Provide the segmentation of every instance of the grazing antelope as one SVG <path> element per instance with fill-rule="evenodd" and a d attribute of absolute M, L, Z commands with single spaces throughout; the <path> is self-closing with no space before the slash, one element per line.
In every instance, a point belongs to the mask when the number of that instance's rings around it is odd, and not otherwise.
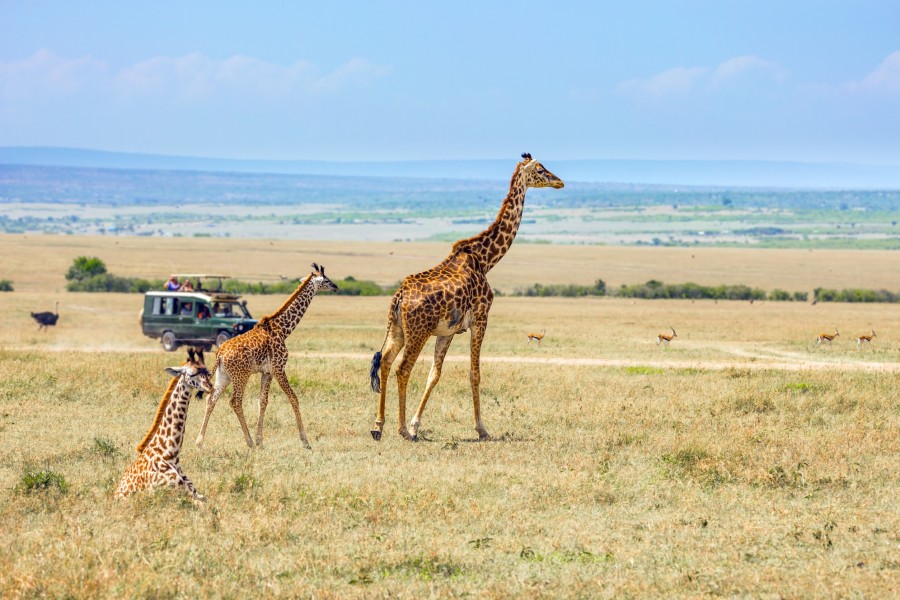
<path fill-rule="evenodd" d="M 864 334 L 857 337 L 857 343 L 858 347 L 864 343 L 868 344 L 872 342 L 872 338 L 876 337 L 876 333 L 873 328 L 870 335 L 866 335 Z"/>
<path fill-rule="evenodd" d="M 545 330 L 541 330 L 541 333 L 527 333 L 528 341 L 528 346 L 533 341 L 537 341 L 540 348 L 542 338 L 543 340 Z"/>
<path fill-rule="evenodd" d="M 664 342 L 667 346 L 677 335 L 674 328 L 669 327 L 672 331 L 672 335 L 662 333 L 658 334 L 657 339 L 657 346 Z"/>
<path fill-rule="evenodd" d="M 830 346 L 834 338 L 840 336 L 839 332 L 836 327 L 834 334 L 820 333 L 817 337 L 817 344 L 821 345 L 823 341 L 827 342 Z"/>

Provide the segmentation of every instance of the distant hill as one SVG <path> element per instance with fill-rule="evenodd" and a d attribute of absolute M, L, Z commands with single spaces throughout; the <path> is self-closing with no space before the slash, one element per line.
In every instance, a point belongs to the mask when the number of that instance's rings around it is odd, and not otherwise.
<path fill-rule="evenodd" d="M 623 160 L 561 160 L 535 155 L 566 181 L 668 185 L 855 189 L 900 189 L 900 166 L 839 163 L 810 163 L 777 161 Z M 349 162 L 327 161 L 246 160 L 125 153 L 54 147 L 0 147 L 0 164 L 82 167 L 90 168 L 169 170 L 343 176 L 505 180 L 511 172 L 511 163 L 518 158 L 485 160 L 446 160 Z"/>

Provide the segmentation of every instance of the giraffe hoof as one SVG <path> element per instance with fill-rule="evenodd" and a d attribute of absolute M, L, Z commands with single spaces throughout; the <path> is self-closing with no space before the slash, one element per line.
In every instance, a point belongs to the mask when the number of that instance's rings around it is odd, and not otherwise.
<path fill-rule="evenodd" d="M 382 432 L 379 430 L 371 430 L 370 432 L 374 441 L 380 441 L 382 436 Z"/>

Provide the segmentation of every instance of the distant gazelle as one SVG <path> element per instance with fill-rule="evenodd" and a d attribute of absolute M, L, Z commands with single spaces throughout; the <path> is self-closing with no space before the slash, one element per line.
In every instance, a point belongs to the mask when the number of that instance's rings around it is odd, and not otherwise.
<path fill-rule="evenodd" d="M 858 347 L 864 343 L 868 344 L 872 342 L 872 338 L 876 337 L 876 333 L 874 329 L 872 329 L 869 335 L 864 334 L 857 337 L 857 343 Z"/>
<path fill-rule="evenodd" d="M 828 342 L 829 347 L 834 338 L 840 336 L 839 332 L 836 327 L 833 334 L 824 333 L 820 333 L 817 337 L 817 344 L 820 345 L 824 342 Z"/>
<path fill-rule="evenodd" d="M 670 327 L 672 334 L 670 335 L 663 333 L 658 334 L 657 339 L 657 343 L 658 347 L 661 343 L 665 343 L 667 346 L 677 335 L 674 329 Z"/>
<path fill-rule="evenodd" d="M 528 346 L 533 341 L 537 341 L 539 347 L 546 331 L 542 329 L 540 333 L 527 333 L 528 341 Z"/>

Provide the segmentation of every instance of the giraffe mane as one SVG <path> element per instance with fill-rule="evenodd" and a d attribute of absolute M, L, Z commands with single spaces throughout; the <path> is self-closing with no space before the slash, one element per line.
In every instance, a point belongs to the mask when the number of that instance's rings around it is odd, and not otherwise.
<path fill-rule="evenodd" d="M 270 321 L 282 313 L 297 297 L 302 291 L 311 281 L 314 274 L 310 274 L 300 282 L 297 289 L 292 293 L 282 305 L 281 307 L 272 313 L 263 317 L 258 321 L 257 326 L 267 326 Z"/>
<path fill-rule="evenodd" d="M 467 246 L 477 241 L 489 232 L 498 228 L 500 219 L 512 202 L 511 198 L 507 195 L 502 202 L 496 218 L 484 231 L 471 237 L 459 240 L 452 245 L 451 256 L 456 255 L 459 251 L 464 251 Z M 526 162 L 519 162 L 516 167 L 510 181 L 510 188 L 512 188 L 514 183 L 520 172 L 528 163 Z M 525 153 L 523 157 L 527 156 L 530 160 L 530 154 Z"/>
<path fill-rule="evenodd" d="M 153 424 L 143 440 L 138 444 L 137 449 L 139 453 L 143 451 L 152 438 L 157 432 L 162 421 L 165 410 L 170 400 L 180 375 L 173 377 L 159 405 Z"/>

